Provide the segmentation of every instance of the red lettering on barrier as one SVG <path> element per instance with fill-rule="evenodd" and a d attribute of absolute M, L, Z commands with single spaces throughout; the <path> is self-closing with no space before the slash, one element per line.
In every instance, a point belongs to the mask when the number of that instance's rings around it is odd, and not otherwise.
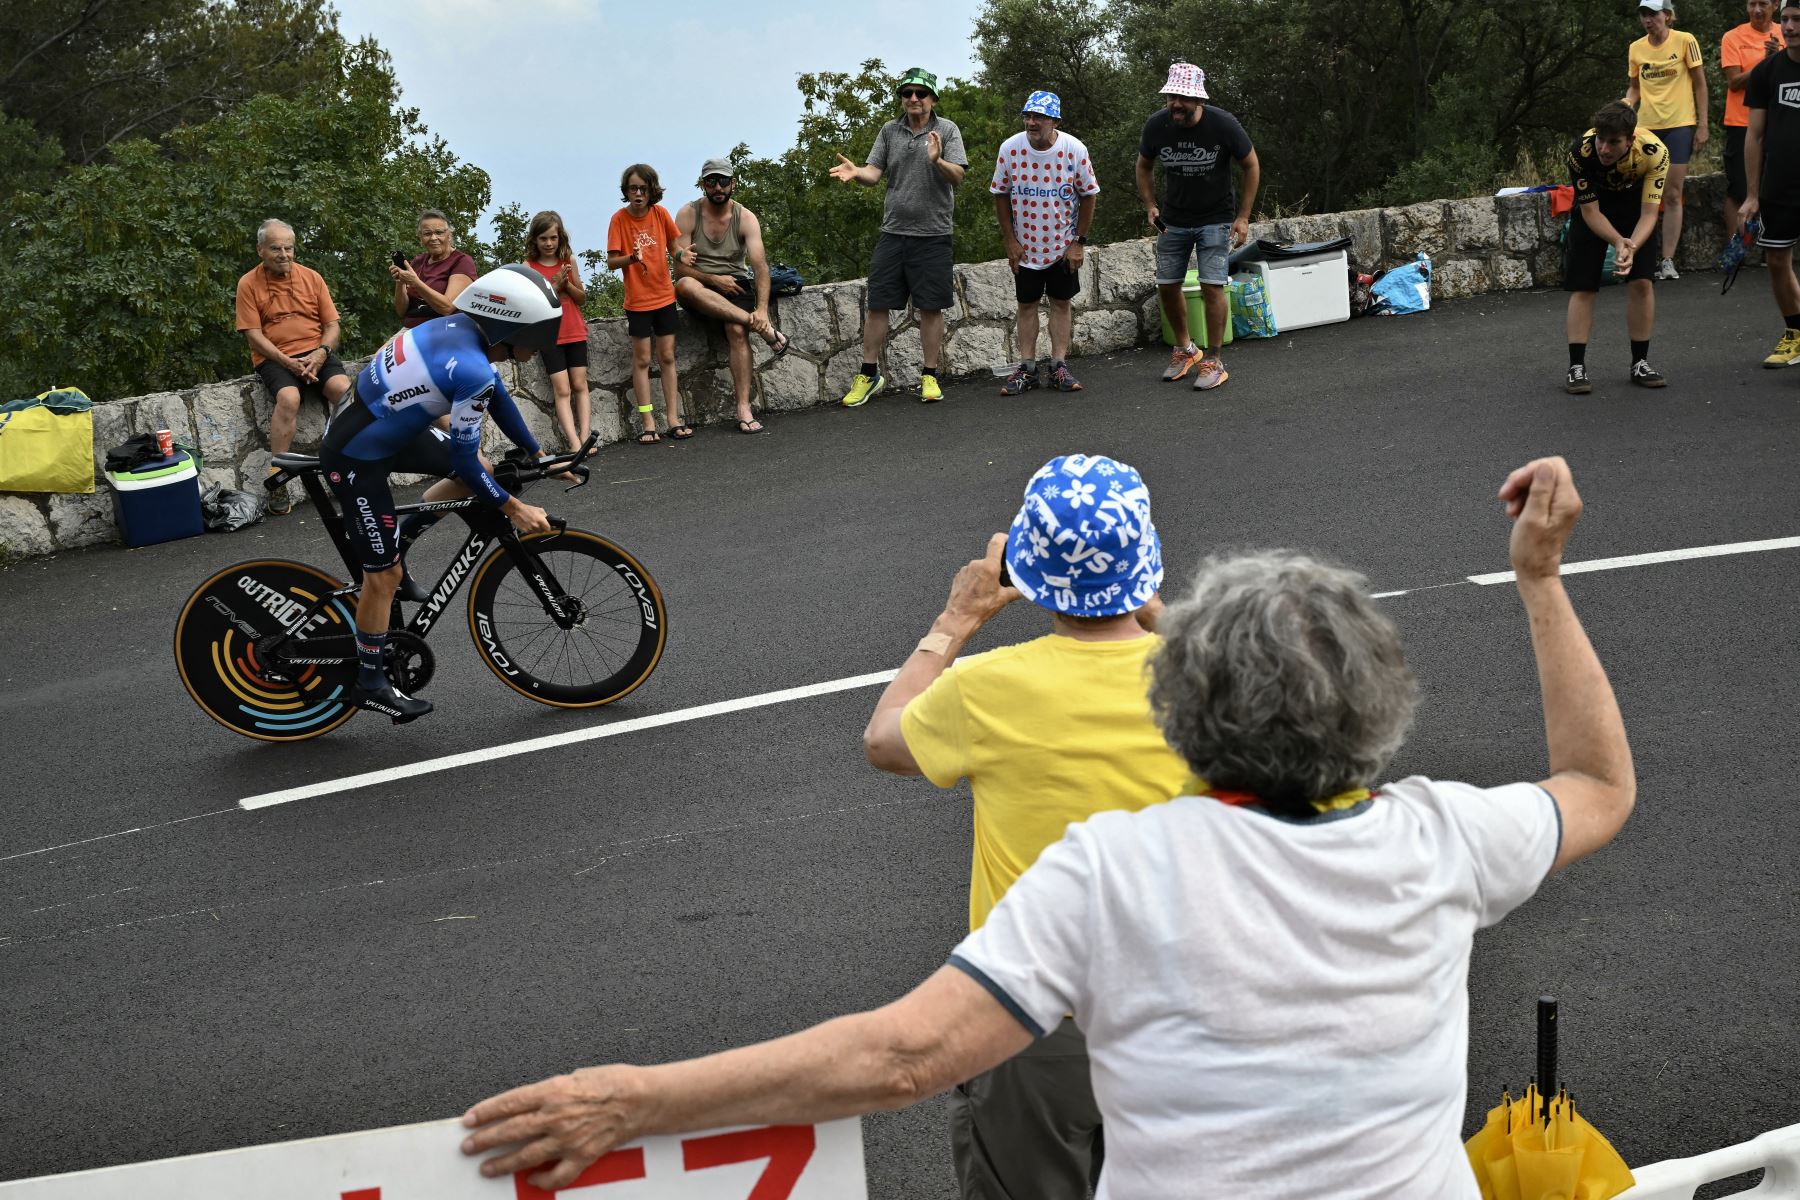
<path fill-rule="evenodd" d="M 684 1140 L 682 1144 L 684 1172 L 768 1158 L 770 1161 L 746 1200 L 787 1200 L 811 1158 L 817 1143 L 813 1126 L 772 1126 Z"/>
<path fill-rule="evenodd" d="M 563 1190 L 591 1187 L 610 1183 L 644 1179 L 646 1175 L 644 1150 L 639 1148 L 611 1152 L 598 1159 L 572 1181 L 557 1191 L 541 1189 L 527 1182 L 525 1170 L 514 1175 L 516 1200 L 551 1200 Z M 531 1168 L 531 1173 L 544 1168 Z"/>
<path fill-rule="evenodd" d="M 375 1188 L 359 1189 L 340 1193 L 340 1200 L 381 1200 L 381 1188 Z"/>

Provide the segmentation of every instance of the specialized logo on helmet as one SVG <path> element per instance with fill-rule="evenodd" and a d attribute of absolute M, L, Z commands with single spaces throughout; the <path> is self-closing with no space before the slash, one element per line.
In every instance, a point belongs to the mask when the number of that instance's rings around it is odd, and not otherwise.
<path fill-rule="evenodd" d="M 472 311 L 513 320 L 523 319 L 523 312 L 515 306 L 511 306 L 506 296 L 492 293 L 486 293 L 468 302 L 468 306 Z"/>

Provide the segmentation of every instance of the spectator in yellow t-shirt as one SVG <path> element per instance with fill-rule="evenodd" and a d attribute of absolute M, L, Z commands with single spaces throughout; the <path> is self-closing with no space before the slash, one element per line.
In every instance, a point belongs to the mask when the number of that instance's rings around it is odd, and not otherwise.
<path fill-rule="evenodd" d="M 1107 810 L 1137 811 L 1170 799 L 1190 783 L 1190 770 L 1163 739 L 1149 709 L 1146 663 L 1160 641 L 1146 631 L 1158 610 L 1163 569 L 1147 489 L 1135 469 L 1104 456 L 1072 455 L 1053 459 L 1033 476 L 1008 534 L 994 534 L 983 557 L 961 568 L 945 608 L 881 698 L 863 736 L 870 763 L 898 774 L 921 774 L 945 789 L 968 777 L 972 791 L 974 843 L 969 909 L 971 930 L 980 929 L 1007 890 L 1070 825 Z M 951 1147 L 963 1197 L 1030 1196 L 1037 1200 L 1085 1200 L 1101 1161 L 1100 1116 L 1089 1079 L 1086 1040 L 1070 1019 L 1019 1055 L 958 1087 L 951 1097 Z M 1050 634 L 955 661 L 960 650 L 985 622 L 1020 595 L 1049 611 Z"/>
<path fill-rule="evenodd" d="M 1691 153 L 1708 142 L 1709 101 L 1700 46 L 1694 35 L 1672 28 L 1676 15 L 1673 0 L 1640 0 L 1638 11 L 1646 36 L 1633 42 L 1628 51 L 1629 85 L 1623 101 L 1638 110 L 1638 128 L 1649 131 L 1670 150 L 1670 166 L 1663 206 L 1661 243 L 1662 257 L 1654 277 L 1660 281 L 1679 278 L 1673 261 L 1682 229 L 1684 180 Z"/>
<path fill-rule="evenodd" d="M 1783 37 L 1774 20 L 1776 0 L 1746 0 L 1747 21 L 1727 31 L 1721 39 L 1721 64 L 1727 91 L 1722 123 L 1725 129 L 1724 169 L 1727 180 L 1727 195 L 1723 208 L 1726 240 L 1736 235 L 1740 227 L 1739 207 L 1747 197 L 1744 151 L 1748 116 L 1744 90 L 1751 69 L 1786 47 Z"/>

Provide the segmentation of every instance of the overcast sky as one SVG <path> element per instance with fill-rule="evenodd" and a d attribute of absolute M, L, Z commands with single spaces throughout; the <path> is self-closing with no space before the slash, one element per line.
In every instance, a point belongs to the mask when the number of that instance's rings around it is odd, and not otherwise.
<path fill-rule="evenodd" d="M 589 0 L 335 0 L 341 31 L 352 40 L 369 33 L 390 53 L 404 99 L 459 158 L 490 173 L 494 206 L 516 201 L 529 213 L 548 207 L 561 212 L 576 249 L 602 249 L 607 223 L 619 206 L 618 174 L 632 162 L 646 161 L 661 173 L 670 209 L 694 196 L 701 163 L 744 141 L 757 157 L 775 157 L 792 145 L 802 104 L 794 80 L 804 72 L 856 70 L 867 58 L 879 58 L 893 71 L 920 64 L 944 77 L 973 75 L 968 32 L 982 0 L 907 0 L 900 4 L 867 4 L 833 0 L 792 0 L 776 5 L 695 0 L 634 4 Z M 867 146 L 851 151 L 860 162 Z"/>

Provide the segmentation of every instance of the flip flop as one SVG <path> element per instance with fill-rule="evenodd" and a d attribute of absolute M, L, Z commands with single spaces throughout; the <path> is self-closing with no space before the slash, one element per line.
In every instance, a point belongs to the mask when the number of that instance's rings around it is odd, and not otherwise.
<path fill-rule="evenodd" d="M 753 418 L 748 420 L 738 419 L 739 433 L 750 435 L 766 431 L 758 419 Z"/>
<path fill-rule="evenodd" d="M 770 347 L 772 356 L 778 358 L 785 354 L 790 349 L 790 342 L 788 337 L 784 332 L 776 330 L 776 340 Z"/>
<path fill-rule="evenodd" d="M 660 434 L 653 430 L 645 430 L 638 434 L 635 440 L 640 445 L 653 445 L 659 443 L 661 440 Z"/>
<path fill-rule="evenodd" d="M 685 440 L 694 436 L 695 431 L 692 426 L 685 424 L 680 424 L 673 427 L 670 431 L 671 437 L 675 440 Z"/>

